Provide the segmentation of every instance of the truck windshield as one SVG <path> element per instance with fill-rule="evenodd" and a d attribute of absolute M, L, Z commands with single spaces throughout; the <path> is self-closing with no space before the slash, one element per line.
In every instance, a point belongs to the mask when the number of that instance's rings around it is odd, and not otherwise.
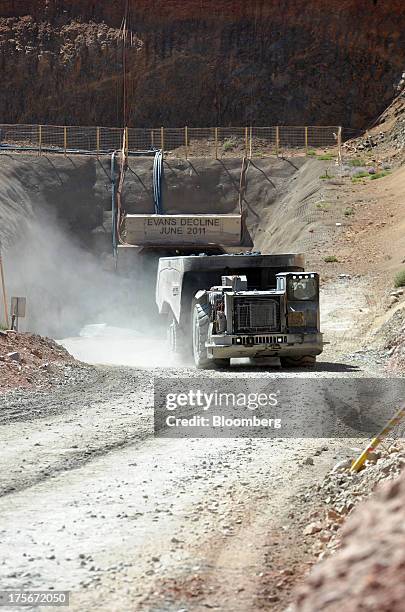
<path fill-rule="evenodd" d="M 317 297 L 317 293 L 318 289 L 317 284 L 317 278 L 288 278 L 288 299 L 291 300 L 301 301 L 302 300 L 315 300 Z"/>

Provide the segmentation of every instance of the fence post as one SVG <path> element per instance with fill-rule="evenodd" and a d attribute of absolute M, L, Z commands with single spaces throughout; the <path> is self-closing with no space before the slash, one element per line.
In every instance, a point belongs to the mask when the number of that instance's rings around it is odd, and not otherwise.
<path fill-rule="evenodd" d="M 186 125 L 185 130 L 185 143 L 186 159 L 188 159 L 188 128 Z"/>
<path fill-rule="evenodd" d="M 252 126 L 250 126 L 250 130 L 249 145 L 249 158 L 252 159 L 252 135 L 253 133 Z"/>
<path fill-rule="evenodd" d="M 124 153 L 125 157 L 128 157 L 129 145 L 129 136 L 128 127 L 125 127 L 125 148 Z"/>
<path fill-rule="evenodd" d="M 305 130 L 305 148 L 306 156 L 308 156 L 308 128 L 306 125 Z"/>
<path fill-rule="evenodd" d="M 96 141 L 97 155 L 97 159 L 99 159 L 100 149 L 100 127 L 97 127 L 96 130 Z"/>
<path fill-rule="evenodd" d="M 338 133 L 337 137 L 338 141 L 338 162 L 341 166 L 342 162 L 342 128 L 340 125 L 338 128 Z"/>
<path fill-rule="evenodd" d="M 39 154 L 41 157 L 42 153 L 42 125 L 40 125 L 38 126 L 38 130 L 39 148 Z"/>
<path fill-rule="evenodd" d="M 245 156 L 247 157 L 249 153 L 248 135 L 248 127 L 245 127 Z"/>
<path fill-rule="evenodd" d="M 276 126 L 276 154 L 277 158 L 279 154 L 280 140 L 280 133 L 279 126 Z"/>
<path fill-rule="evenodd" d="M 67 128 L 68 127 L 64 126 L 64 154 L 66 157 L 67 143 Z"/>
<path fill-rule="evenodd" d="M 218 127 L 215 127 L 215 159 L 218 159 Z"/>
<path fill-rule="evenodd" d="M 1 250 L 1 246 L 0 248 L 0 273 L 1 279 L 2 291 L 4 306 L 5 323 L 7 328 L 9 328 L 8 306 L 7 302 L 7 298 L 5 284 L 4 272 L 2 259 Z"/>
<path fill-rule="evenodd" d="M 161 130 L 161 148 L 163 152 L 164 150 L 164 128 L 162 125 Z"/>

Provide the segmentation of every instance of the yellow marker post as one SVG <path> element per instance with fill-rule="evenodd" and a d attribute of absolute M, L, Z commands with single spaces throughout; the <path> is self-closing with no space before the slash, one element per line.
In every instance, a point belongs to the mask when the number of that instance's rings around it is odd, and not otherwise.
<path fill-rule="evenodd" d="M 376 437 L 372 439 L 370 443 L 367 447 L 355 461 L 351 464 L 350 472 L 357 472 L 363 467 L 365 462 L 369 456 L 377 447 L 388 434 L 391 431 L 405 418 L 405 404 L 398 411 L 393 418 L 389 420 L 387 424 Z"/>

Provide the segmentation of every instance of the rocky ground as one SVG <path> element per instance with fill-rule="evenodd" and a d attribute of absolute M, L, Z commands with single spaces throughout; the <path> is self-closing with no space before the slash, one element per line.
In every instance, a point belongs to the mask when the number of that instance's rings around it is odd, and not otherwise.
<path fill-rule="evenodd" d="M 342 513 L 332 509 L 327 512 L 331 531 L 337 530 L 338 536 L 331 536 L 329 531 L 321 531 L 321 541 L 328 541 L 327 548 L 332 549 L 338 547 L 336 554 L 331 556 L 324 562 L 316 566 L 297 593 L 294 605 L 289 609 L 293 612 L 312 612 L 316 610 L 334 612 L 344 608 L 351 612 L 367 609 L 388 612 L 400 612 L 403 608 L 405 576 L 404 571 L 404 523 L 403 516 L 405 485 L 404 472 L 398 477 L 399 471 L 405 466 L 405 451 L 402 443 L 402 451 L 395 447 L 394 452 L 359 474 L 350 477 L 336 473 L 326 479 L 323 488 L 325 492 L 331 493 L 335 500 L 344 498 L 344 507 L 354 506 L 363 496 L 367 497 L 379 479 L 389 479 L 372 498 L 358 505 L 341 530 Z"/>
<path fill-rule="evenodd" d="M 405 73 L 403 73 L 401 79 L 396 87 L 396 96 L 392 103 L 382 114 L 370 129 L 364 134 L 355 139 L 351 139 L 344 144 L 344 151 L 357 154 L 376 154 L 381 158 L 389 162 L 402 161 L 405 147 Z"/>
<path fill-rule="evenodd" d="M 262 609 L 281 611 L 292 601 L 294 586 L 303 579 L 324 550 L 334 549 L 342 520 L 350 512 L 357 497 L 366 496 L 374 486 L 375 479 L 363 476 L 350 477 L 332 468 L 354 457 L 366 440 L 362 439 L 338 438 L 206 439 L 176 439 L 153 437 L 153 390 L 168 386 L 165 377 L 197 379 L 202 375 L 185 365 L 163 366 L 156 368 L 93 367 L 87 379 L 49 389 L 30 391 L 19 389 L 0 396 L 0 437 L 3 442 L 3 468 L 0 480 L 0 533 L 4 558 L 0 570 L 3 588 L 50 588 L 71 590 L 71 609 L 133 610 L 164 612 L 218 610 L 226 612 Z M 203 374 L 214 383 L 225 377 L 234 385 L 270 383 L 280 377 L 292 380 L 314 381 L 382 376 L 387 353 L 364 355 L 356 353 L 362 330 L 357 325 L 360 307 L 364 307 L 365 295 L 361 279 L 356 280 L 357 291 L 349 291 L 348 279 L 340 279 L 326 288 L 323 297 L 324 327 L 330 341 L 314 372 L 296 372 L 237 365 L 230 370 Z M 84 348 L 89 339 L 83 336 L 70 345 L 85 358 Z M 347 295 L 344 315 L 337 294 L 337 287 Z M 104 358 L 100 342 L 96 358 L 101 362 Z M 109 340 L 104 338 L 105 355 L 109 355 Z M 133 351 L 139 339 L 129 338 Z M 50 341 L 48 350 L 61 350 Z M 69 367 L 72 359 L 65 355 Z"/>
<path fill-rule="evenodd" d="M 342 527 L 347 519 L 355 510 L 358 503 L 369 498 L 379 484 L 387 480 L 396 480 L 405 466 L 405 446 L 397 431 L 394 438 L 393 434 L 382 443 L 379 448 L 370 455 L 362 469 L 358 472 L 350 472 L 351 459 L 337 463 L 316 488 L 316 498 L 325 504 L 321 512 L 316 514 L 317 520 L 304 526 L 303 534 L 314 536 L 314 542 L 313 551 L 321 560 L 330 556 L 340 548 L 342 540 Z M 360 449 L 353 448 L 353 456 L 360 455 Z M 303 498 L 308 497 L 308 492 L 304 492 Z"/>
<path fill-rule="evenodd" d="M 316 483 L 337 462 L 350 456 L 350 445 L 340 439 L 323 440 L 303 439 L 165 439 L 153 438 L 152 407 L 152 374 L 158 386 L 163 376 L 196 376 L 188 369 L 151 370 L 102 368 L 93 382 L 53 391 L 6 393 L 1 400 L 1 438 L 4 442 L 0 508 L 3 561 L 1 571 L 4 588 L 64 588 L 72 590 L 72 610 L 108 609 L 165 610 L 193 609 L 244 610 L 261 607 L 281 610 L 289 598 L 292 585 L 314 560 L 311 535 L 302 539 L 302 520 L 313 521 L 307 514 L 312 505 L 296 496 L 300 490 Z M 233 381 L 273 379 L 279 375 L 278 370 L 267 372 L 254 369 L 238 368 L 222 375 Z M 336 366 L 327 356 L 314 373 L 317 377 L 335 377 Z M 343 376 L 364 375 L 360 368 L 341 365 Z M 294 378 L 293 371 L 283 374 Z"/>
<path fill-rule="evenodd" d="M 0 504 L 3 563 L 0 568 L 4 588 L 70 588 L 72 610 L 121 610 L 128 607 L 140 611 L 217 610 L 283 610 L 293 597 L 294 586 L 302 580 L 319 556 L 338 547 L 341 524 L 360 498 L 367 497 L 379 479 L 397 473 L 404 453 L 384 455 L 359 476 L 349 476 L 341 470 L 362 446 L 366 440 L 295 438 L 251 439 L 174 439 L 153 437 L 153 389 L 165 384 L 164 377 L 190 377 L 196 381 L 196 372 L 185 367 L 152 369 L 97 367 L 92 381 L 43 391 L 16 391 L 2 395 L 0 437 L 4 441 Z M 361 364 L 354 354 L 347 360 L 329 348 L 312 374 L 300 373 L 316 380 L 381 375 L 370 362 Z M 214 381 L 226 377 L 234 384 L 248 380 L 262 384 L 283 376 L 295 380 L 298 373 L 238 366 L 227 372 L 205 374 Z"/>
<path fill-rule="evenodd" d="M 0 393 L 13 388 L 40 389 L 56 386 L 62 386 L 86 381 L 91 377 L 92 367 L 78 362 L 68 353 L 66 349 L 51 339 L 42 337 L 36 334 L 15 332 L 10 330 L 2 330 L 0 334 Z"/>

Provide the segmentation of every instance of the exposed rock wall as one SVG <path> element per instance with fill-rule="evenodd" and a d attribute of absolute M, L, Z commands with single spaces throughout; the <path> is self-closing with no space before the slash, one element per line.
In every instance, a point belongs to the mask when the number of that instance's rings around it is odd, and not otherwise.
<path fill-rule="evenodd" d="M 385 612 L 400 612 L 404 611 L 405 585 L 405 473 L 400 478 L 385 485 L 373 499 L 360 505 L 350 518 L 344 530 L 342 547 L 340 551 L 326 561 L 316 566 L 299 591 L 292 612 L 339 612 L 343 609 L 347 612 L 356 612 L 362 610 Z"/>
<path fill-rule="evenodd" d="M 352 127 L 363 127 L 381 113 L 393 97 L 405 65 L 405 4 L 400 0 L 179 0 L 129 0 L 129 23 L 132 35 L 127 57 L 129 92 L 129 124 L 139 126 L 184 125 L 303 124 L 341 124 Z M 8 0 L 0 4 L 0 67 L 2 78 L 0 113 L 3 122 L 29 122 L 122 125 L 122 51 L 119 37 L 125 3 L 88 0 Z"/>

